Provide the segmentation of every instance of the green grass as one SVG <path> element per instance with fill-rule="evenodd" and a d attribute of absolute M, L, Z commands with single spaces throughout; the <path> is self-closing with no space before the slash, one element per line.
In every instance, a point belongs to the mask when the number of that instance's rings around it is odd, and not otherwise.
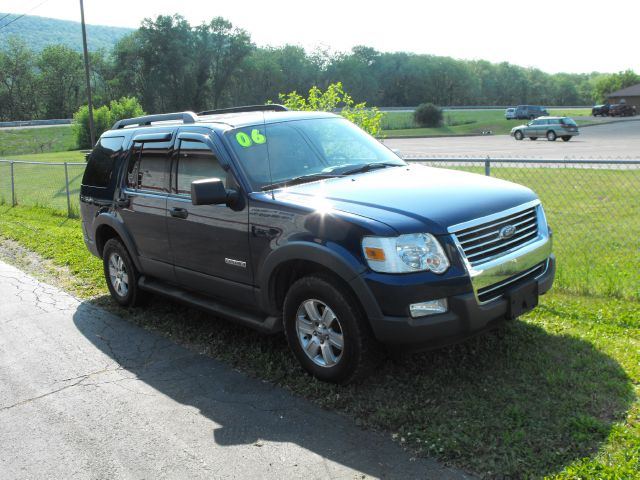
<path fill-rule="evenodd" d="M 385 112 L 382 122 L 382 128 L 385 136 L 424 136 L 480 134 L 489 131 L 493 134 L 508 134 L 513 127 L 523 122 L 522 120 L 505 120 L 504 115 L 504 110 L 455 110 L 444 112 L 444 125 L 437 128 L 419 128 L 414 121 L 412 112 Z M 550 109 L 549 114 L 555 116 L 590 116 L 590 109 L 561 109 Z M 579 126 L 591 123 L 590 121 L 578 121 Z"/>
<path fill-rule="evenodd" d="M 0 237 L 13 239 L 59 265 L 68 266 L 74 277 L 68 288 L 81 298 L 91 298 L 139 325 L 221 359 L 250 374 L 278 384 L 326 408 L 345 413 L 362 426 L 382 430 L 419 455 L 429 455 L 485 477 L 514 478 L 600 478 L 623 479 L 639 478 L 640 462 L 640 302 L 600 296 L 591 297 L 555 291 L 541 298 L 541 304 L 535 311 L 497 331 L 448 348 L 402 358 L 388 358 L 364 384 L 342 387 L 324 384 L 307 377 L 292 358 L 282 337 L 267 337 L 201 313 L 158 298 L 146 308 L 122 310 L 107 298 L 100 261 L 90 255 L 83 244 L 80 222 L 47 209 L 0 207 Z"/>
<path fill-rule="evenodd" d="M 0 159 L 5 159 L 15 155 L 30 154 L 53 152 L 62 152 L 77 149 L 77 144 L 74 132 L 72 126 L 68 125 L 60 126 L 36 128 L 12 129 L 0 129 Z"/>

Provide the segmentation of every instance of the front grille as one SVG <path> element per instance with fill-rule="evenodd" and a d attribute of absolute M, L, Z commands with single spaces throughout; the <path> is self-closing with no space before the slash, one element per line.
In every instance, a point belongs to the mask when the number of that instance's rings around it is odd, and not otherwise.
<path fill-rule="evenodd" d="M 469 263 L 474 266 L 482 263 L 518 248 L 536 238 L 538 233 L 538 227 L 536 206 L 522 211 L 488 222 L 455 232 L 456 237 Z M 515 232 L 510 236 L 505 236 L 505 227 L 515 227 Z"/>
<path fill-rule="evenodd" d="M 479 289 L 477 293 L 478 299 L 481 304 L 504 296 L 505 291 L 518 283 L 523 283 L 528 280 L 537 278 L 545 272 L 547 267 L 547 262 L 545 261 L 526 271 L 495 284 Z"/>

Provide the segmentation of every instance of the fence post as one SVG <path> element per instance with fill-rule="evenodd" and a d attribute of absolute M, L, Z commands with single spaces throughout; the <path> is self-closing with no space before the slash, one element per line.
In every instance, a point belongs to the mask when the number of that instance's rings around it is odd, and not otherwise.
<path fill-rule="evenodd" d="M 16 206 L 15 190 L 14 171 L 14 163 L 15 162 L 11 161 L 10 166 L 11 183 L 12 203 L 12 207 Z"/>
<path fill-rule="evenodd" d="M 66 193 L 67 198 L 68 216 L 70 218 L 72 217 L 70 199 L 69 179 L 68 178 L 68 169 L 67 162 L 64 162 L 65 179 Z"/>
<path fill-rule="evenodd" d="M 486 176 L 490 176 L 491 175 L 490 158 L 488 155 L 485 161 L 485 174 Z"/>

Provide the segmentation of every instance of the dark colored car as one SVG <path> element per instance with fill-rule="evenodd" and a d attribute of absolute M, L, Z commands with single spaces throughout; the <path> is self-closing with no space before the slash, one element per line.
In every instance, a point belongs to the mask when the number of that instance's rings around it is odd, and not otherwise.
<path fill-rule="evenodd" d="M 521 140 L 527 136 L 531 140 L 537 140 L 537 138 L 544 137 L 549 141 L 555 141 L 559 136 L 564 142 L 568 141 L 574 136 L 580 135 L 578 126 L 574 120 L 568 117 L 540 117 L 531 121 L 525 125 L 520 125 L 513 128 L 510 133 L 516 140 Z"/>
<path fill-rule="evenodd" d="M 267 333 L 284 332 L 294 354 L 307 371 L 323 380 L 344 383 L 361 378 L 380 361 L 382 344 L 403 350 L 422 349 L 460 340 L 529 311 L 552 285 L 556 262 L 551 250 L 551 233 L 538 197 L 526 187 L 489 177 L 405 163 L 387 147 L 338 115 L 315 112 L 294 112 L 272 105 L 207 112 L 157 115 L 119 121 L 102 136 L 90 156 L 81 187 L 81 211 L 84 239 L 89 250 L 103 260 L 106 281 L 113 299 L 125 306 L 135 305 L 145 291 L 160 294 Z"/>
<path fill-rule="evenodd" d="M 545 108 L 540 106 L 530 105 L 517 105 L 515 113 L 515 119 L 533 119 L 542 116 L 547 116 L 549 115 Z"/>
<path fill-rule="evenodd" d="M 606 103 L 608 104 L 602 104 L 593 106 L 592 109 L 592 115 L 595 116 L 609 116 L 610 104 Z"/>
<path fill-rule="evenodd" d="M 611 104 L 609 111 L 609 116 L 636 116 L 636 106 L 622 103 L 620 104 Z"/>

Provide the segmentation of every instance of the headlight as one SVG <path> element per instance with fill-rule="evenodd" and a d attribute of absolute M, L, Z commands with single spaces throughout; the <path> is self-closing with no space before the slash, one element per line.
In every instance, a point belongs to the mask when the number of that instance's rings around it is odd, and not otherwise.
<path fill-rule="evenodd" d="M 433 235 L 425 233 L 399 235 L 398 237 L 364 237 L 362 241 L 363 252 L 371 269 L 378 272 L 389 273 L 406 273 L 429 270 L 439 274 L 444 273 L 450 265 L 447 257 L 439 242 Z"/>

